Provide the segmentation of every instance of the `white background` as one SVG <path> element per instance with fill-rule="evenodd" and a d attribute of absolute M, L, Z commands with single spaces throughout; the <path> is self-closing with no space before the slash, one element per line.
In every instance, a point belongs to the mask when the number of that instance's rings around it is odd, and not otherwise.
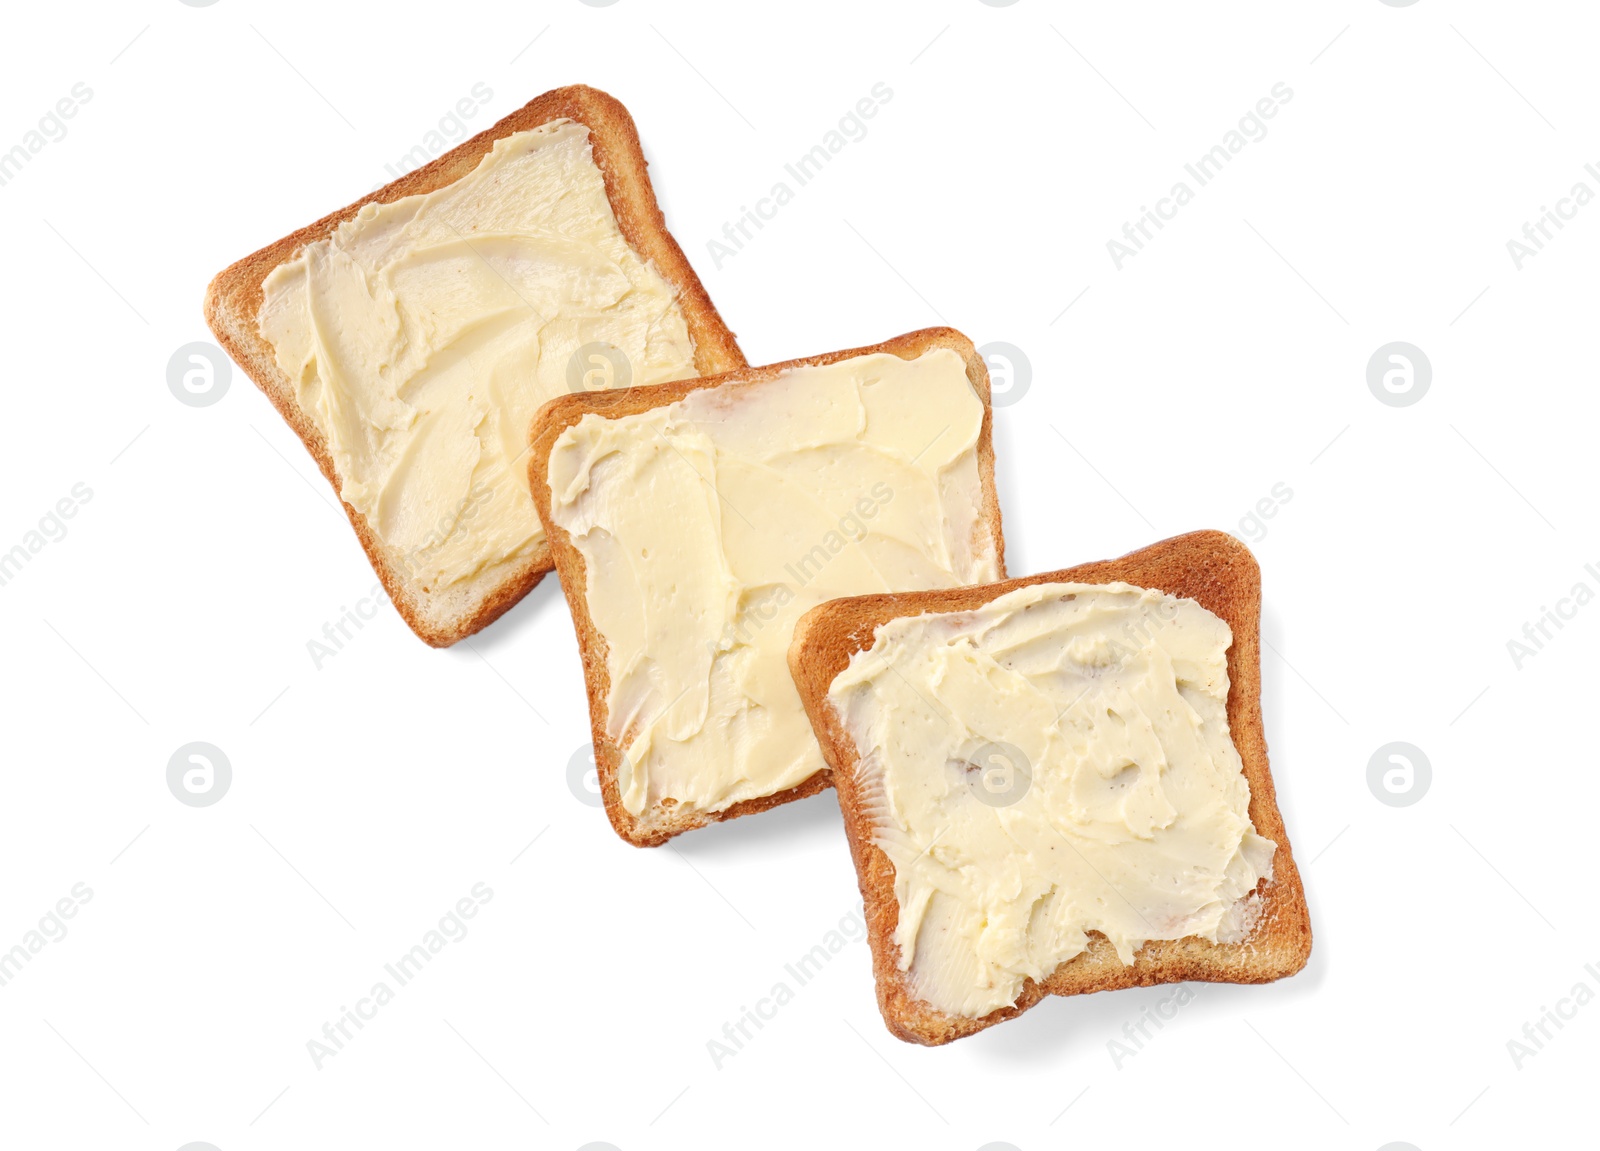
<path fill-rule="evenodd" d="M 1597 606 L 1586 606 L 1518 669 L 1506 644 L 1600 563 L 1593 509 L 1597 207 L 1586 208 L 1518 271 L 1505 245 L 1600 161 L 1594 22 L 1586 6 L 1360 2 L 1084 7 L 966 0 L 917 4 L 395 3 L 137 2 L 12 6 L 6 17 L 0 148 L 9 148 L 80 81 L 93 96 L 1 192 L 7 406 L 1 429 L 0 551 L 18 543 L 79 482 L 93 497 L 0 593 L 5 648 L 4 791 L 0 804 L 0 949 L 12 947 L 79 882 L 93 897 L 0 991 L 0 1144 L 26 1148 L 557 1147 L 1080 1145 L 1500 1147 L 1590 1125 L 1600 1006 L 1588 1004 L 1519 1069 L 1506 1045 L 1600 963 L 1593 874 Z M 319 670 L 306 645 L 374 584 L 363 554 L 304 450 L 240 371 L 214 406 L 182 405 L 165 382 L 173 351 L 201 339 L 203 286 L 223 265 L 366 192 L 480 80 L 494 92 L 475 130 L 549 88 L 584 81 L 615 93 L 635 115 L 669 223 L 754 363 L 859 345 L 937 322 L 1024 350 L 1032 385 L 996 414 L 1000 486 L 1013 575 L 1109 556 L 1203 526 L 1251 538 L 1265 577 L 1265 708 L 1275 781 L 1312 910 L 1316 942 L 1308 970 L 1272 987 L 1199 986 L 1193 1002 L 1120 1066 L 1107 1046 L 1170 988 L 1061 999 L 944 1050 L 902 1045 L 880 1024 L 865 945 L 853 942 L 720 1069 L 706 1046 L 860 903 L 832 794 L 642 851 L 626 846 L 566 780 L 588 725 L 574 636 L 554 578 L 475 641 L 437 653 L 384 610 Z M 306 1045 L 480 881 L 494 896 L 455 941 L 319 1071 Z M 1120 271 L 1105 246 L 1280 81 L 1294 95 L 1247 148 Z M 742 251 L 716 268 L 709 241 L 881 80 L 893 99 Z M 214 807 L 188 808 L 167 791 L 167 759 L 192 740 L 224 749 L 234 781 Z M 1420 403 L 1389 407 L 1367 389 L 1368 357 L 1395 339 L 1423 349 L 1434 379 Z M 1433 784 L 1411 807 L 1381 804 L 1366 784 L 1369 757 L 1392 740 L 1424 750 Z M 1240 522 L 1280 482 L 1293 492 L 1269 521 Z"/>

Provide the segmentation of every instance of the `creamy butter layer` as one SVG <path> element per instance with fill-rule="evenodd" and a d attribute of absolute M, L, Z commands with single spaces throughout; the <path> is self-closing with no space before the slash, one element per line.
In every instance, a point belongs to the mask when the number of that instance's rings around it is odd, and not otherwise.
<path fill-rule="evenodd" d="M 977 451 L 984 411 L 959 354 L 941 347 L 909 361 L 888 353 L 787 370 L 774 380 L 703 388 L 668 406 L 614 419 L 591 413 L 559 435 L 548 461 L 552 513 L 586 561 L 588 612 L 607 645 L 607 731 L 625 751 L 619 781 L 623 806 L 635 816 L 670 799 L 681 810 L 713 812 L 795 786 L 826 766 L 786 665 L 786 652 L 797 617 L 817 603 L 844 595 L 953 586 L 998 578 L 995 543 L 985 520 Z"/>
<path fill-rule="evenodd" d="M 915 994 L 946 1013 L 975 1018 L 1014 1002 L 1027 979 L 1041 980 L 1087 947 L 1087 931 L 1103 932 L 1126 965 L 1147 940 L 1197 936 L 1213 942 L 1243 939 L 1260 908 L 1252 889 L 1271 873 L 1275 844 L 1257 834 L 1248 815 L 1249 789 L 1226 719 L 1230 627 L 1198 603 L 1125 584 L 1045 583 L 1010 592 L 973 611 L 896 618 L 878 628 L 872 646 L 858 652 L 830 686 L 829 699 L 859 751 L 859 784 L 874 826 L 874 841 L 895 865 L 900 963 Z"/>
<path fill-rule="evenodd" d="M 433 592 L 471 578 L 484 568 L 531 551 L 544 539 L 520 462 L 531 418 L 541 404 L 568 389 L 574 355 L 592 343 L 608 344 L 624 353 L 636 385 L 694 376 L 693 345 L 672 287 L 628 245 L 616 221 L 584 125 L 560 120 L 499 139 L 472 172 L 445 188 L 383 204 L 368 204 L 325 240 L 314 242 L 266 277 L 259 324 L 301 405 L 322 431 L 344 484 L 340 495 L 361 513 L 412 576 Z M 576 374 L 584 386 L 610 382 L 606 362 L 587 357 Z"/>

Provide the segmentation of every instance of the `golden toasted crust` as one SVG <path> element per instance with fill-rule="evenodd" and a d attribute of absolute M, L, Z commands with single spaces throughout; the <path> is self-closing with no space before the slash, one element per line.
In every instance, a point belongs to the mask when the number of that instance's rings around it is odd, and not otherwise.
<path fill-rule="evenodd" d="M 552 520 L 548 468 L 549 455 L 561 433 L 591 412 L 613 419 L 668 405 L 696 390 L 731 383 L 754 383 L 773 379 L 790 368 L 825 365 L 870 354 L 887 353 L 911 360 L 934 348 L 948 348 L 963 356 L 969 381 L 983 404 L 984 412 L 976 452 L 982 492 L 980 526 L 993 540 L 999 572 L 1004 573 L 1004 543 L 995 481 L 989 380 L 985 362 L 965 335 L 948 328 L 932 328 L 906 334 L 873 346 L 834 352 L 759 368 L 746 368 L 703 379 L 559 397 L 543 406 L 530 427 L 530 486 L 572 615 L 582 658 L 590 707 L 595 763 L 607 814 L 619 835 L 637 846 L 657 846 L 676 835 L 707 824 L 757 812 L 819 792 L 829 784 L 829 773 L 821 770 L 791 789 L 735 804 L 718 813 L 655 811 L 636 818 L 622 806 L 616 780 L 622 751 L 607 734 L 609 682 L 607 639 L 596 629 L 587 602 L 586 562 L 566 531 Z"/>
<path fill-rule="evenodd" d="M 603 176 L 606 193 L 624 238 L 676 291 L 695 348 L 695 370 L 706 375 L 746 366 L 744 357 L 679 246 L 668 231 L 651 186 L 634 122 L 624 106 L 606 93 L 583 85 L 547 92 L 435 160 L 351 204 L 242 259 L 218 274 L 208 287 L 204 303 L 205 318 L 222 346 L 254 381 L 298 435 L 337 494 L 343 485 L 317 424 L 297 403 L 292 383 L 279 368 L 257 322 L 266 277 L 280 265 L 293 259 L 306 244 L 325 238 L 368 203 L 384 203 L 440 189 L 469 174 L 500 138 L 565 117 L 589 128 L 593 157 Z M 379 540 L 362 514 L 340 500 L 373 567 L 406 623 L 429 645 L 445 647 L 486 627 L 521 599 L 552 567 L 547 544 L 526 556 L 500 561 L 451 594 L 435 593 L 403 575 L 392 552 Z"/>
<path fill-rule="evenodd" d="M 1245 545 L 1219 531 L 1201 531 L 1169 539 L 1117 559 L 981 586 L 948 590 L 837 599 L 814 608 L 799 619 L 788 654 L 791 672 L 832 771 L 865 906 L 880 1009 L 891 1033 L 904 1040 L 933 1046 L 966 1036 L 1022 1013 L 1045 997 L 1181 981 L 1262 983 L 1293 974 L 1305 966 L 1311 947 L 1311 929 L 1304 894 L 1272 785 L 1260 705 L 1260 571 Z M 1044 582 L 1110 583 L 1118 581 L 1195 600 L 1230 625 L 1228 722 L 1250 789 L 1249 815 L 1258 833 L 1277 843 L 1272 879 L 1257 886 L 1263 905 L 1254 927 L 1241 943 L 1215 944 L 1196 938 L 1147 942 L 1130 966 L 1123 965 L 1106 937 L 1095 931 L 1087 951 L 1060 966 L 1041 983 L 1029 979 L 1015 1004 L 975 1019 L 947 1014 L 912 995 L 895 938 L 898 916 L 894 866 L 873 841 L 873 828 L 857 783 L 858 751 L 827 699 L 830 685 L 856 652 L 872 647 L 877 627 L 899 616 L 969 611 L 1016 589 Z"/>

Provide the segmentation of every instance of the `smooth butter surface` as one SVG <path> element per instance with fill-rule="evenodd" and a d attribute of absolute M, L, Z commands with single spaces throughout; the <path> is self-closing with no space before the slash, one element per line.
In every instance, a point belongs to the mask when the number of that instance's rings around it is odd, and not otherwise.
<path fill-rule="evenodd" d="M 343 483 L 342 497 L 363 514 L 409 575 L 434 592 L 471 578 L 487 567 L 531 551 L 544 539 L 521 465 L 531 418 L 542 403 L 568 390 L 574 355 L 593 342 L 609 344 L 627 356 L 633 384 L 693 377 L 693 346 L 672 288 L 625 241 L 606 195 L 584 125 L 557 121 L 500 139 L 471 173 L 445 188 L 381 205 L 373 204 L 267 276 L 259 323 L 300 403 L 324 434 Z M 582 387 L 594 386 L 600 361 L 585 356 L 575 372 Z"/>
<path fill-rule="evenodd" d="M 955 351 L 935 348 L 910 361 L 888 353 L 857 357 L 828 366 L 791 369 L 772 381 L 703 388 L 670 405 L 613 420 L 590 413 L 559 436 L 548 459 L 552 514 L 585 558 L 589 612 L 608 649 L 607 730 L 626 752 L 619 779 L 623 805 L 636 816 L 670 799 L 683 809 L 712 812 L 795 786 L 826 766 L 786 665 L 786 650 L 798 615 L 824 600 L 852 594 L 936 588 L 992 580 L 999 575 L 994 543 L 984 517 L 977 451 L 984 410 Z"/>
<path fill-rule="evenodd" d="M 859 780 L 879 846 L 895 866 L 900 963 L 916 995 L 948 1014 L 975 1017 L 1014 1003 L 1026 978 L 1041 980 L 1085 948 L 1090 930 L 1105 934 L 1125 964 L 1147 940 L 1197 936 L 1215 942 L 1242 939 L 1260 906 L 1251 891 L 1270 874 L 1275 845 L 1255 832 L 1248 816 L 1249 790 L 1226 720 L 1228 625 L 1196 602 L 1118 583 L 1101 585 L 1055 583 L 1022 587 L 974 611 L 898 618 L 883 625 L 831 684 L 829 699 L 859 751 Z"/>

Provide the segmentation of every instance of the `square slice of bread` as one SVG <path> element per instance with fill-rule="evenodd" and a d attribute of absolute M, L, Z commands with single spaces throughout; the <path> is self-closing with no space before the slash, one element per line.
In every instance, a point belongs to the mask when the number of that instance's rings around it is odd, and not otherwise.
<path fill-rule="evenodd" d="M 973 552 L 1004 576 L 1004 550 L 999 505 L 995 487 L 989 378 L 984 361 L 965 335 L 945 327 L 910 333 L 873 346 L 830 353 L 759 368 L 748 368 L 705 379 L 567 396 L 546 403 L 530 430 L 529 480 L 534 499 L 552 548 L 555 564 L 571 610 L 582 658 L 590 707 L 595 762 L 605 808 L 616 833 L 637 846 L 656 846 L 683 832 L 714 822 L 751 814 L 816 793 L 829 785 L 829 776 L 819 755 L 815 772 L 790 787 L 734 802 L 720 810 L 692 810 L 671 800 L 647 805 L 637 814 L 624 807 L 618 774 L 627 750 L 613 733 L 608 701 L 612 692 L 608 639 L 597 624 L 590 604 L 591 576 L 604 579 L 607 572 L 590 572 L 583 552 L 552 514 L 550 456 L 562 434 L 592 414 L 611 421 L 667 407 L 702 389 L 729 389 L 728 404 L 736 404 L 740 390 L 764 385 L 795 369 L 826 366 L 861 357 L 891 355 L 910 362 L 943 349 L 959 355 L 967 381 L 983 407 L 974 451 L 978 485 L 970 530 Z M 812 738 L 796 703 L 796 719 L 808 745 Z M 789 687 L 782 654 L 777 654 L 777 673 Z M 698 481 L 685 469 L 683 482 L 693 491 Z M 933 417 L 925 411 L 903 413 L 905 419 Z"/>
<path fill-rule="evenodd" d="M 807 612 L 797 624 L 789 653 L 791 671 L 831 768 L 864 901 L 880 1010 L 891 1033 L 906 1041 L 935 1046 L 969 1035 L 1022 1013 L 1048 995 L 1065 995 L 1182 981 L 1261 983 L 1292 975 L 1306 964 L 1311 946 L 1311 929 L 1304 893 L 1278 806 L 1269 769 L 1260 703 L 1260 571 L 1250 550 L 1232 537 L 1217 531 L 1201 531 L 1169 539 L 1116 559 L 983 586 L 893 595 L 873 595 L 830 601 Z M 1229 624 L 1227 722 L 1249 786 L 1249 815 L 1256 832 L 1276 843 L 1271 878 L 1259 884 L 1260 912 L 1240 943 L 1212 943 L 1197 937 L 1148 941 L 1125 966 L 1104 934 L 1090 931 L 1088 949 L 1060 965 L 1040 983 L 1028 978 L 1014 1004 L 975 1018 L 943 1012 L 914 993 L 896 941 L 899 912 L 894 865 L 877 843 L 867 800 L 859 783 L 859 748 L 829 700 L 829 688 L 857 652 L 872 648 L 879 627 L 900 617 L 970 611 L 1015 590 L 1039 583 L 1124 583 L 1195 601 Z"/>
<path fill-rule="evenodd" d="M 622 104 L 608 94 L 582 85 L 546 92 L 489 128 L 400 179 L 236 262 L 213 278 L 204 298 L 205 318 L 222 346 L 266 395 L 306 447 L 337 494 L 345 487 L 317 421 L 297 401 L 294 384 L 280 367 L 258 324 L 265 280 L 276 268 L 296 258 L 307 244 L 326 239 L 370 202 L 382 204 L 443 189 L 471 173 L 501 138 L 565 118 L 588 129 L 592 157 L 603 178 L 605 194 L 626 243 L 663 278 L 676 295 L 693 345 L 695 373 L 708 375 L 740 368 L 747 362 L 667 226 L 652 189 L 634 121 Z M 341 504 L 385 589 L 409 626 L 430 646 L 448 646 L 486 627 L 526 595 L 552 567 L 548 544 L 541 542 L 529 552 L 492 562 L 469 578 L 447 588 L 431 589 L 409 574 L 399 552 L 379 538 L 366 516 L 341 499 Z"/>

